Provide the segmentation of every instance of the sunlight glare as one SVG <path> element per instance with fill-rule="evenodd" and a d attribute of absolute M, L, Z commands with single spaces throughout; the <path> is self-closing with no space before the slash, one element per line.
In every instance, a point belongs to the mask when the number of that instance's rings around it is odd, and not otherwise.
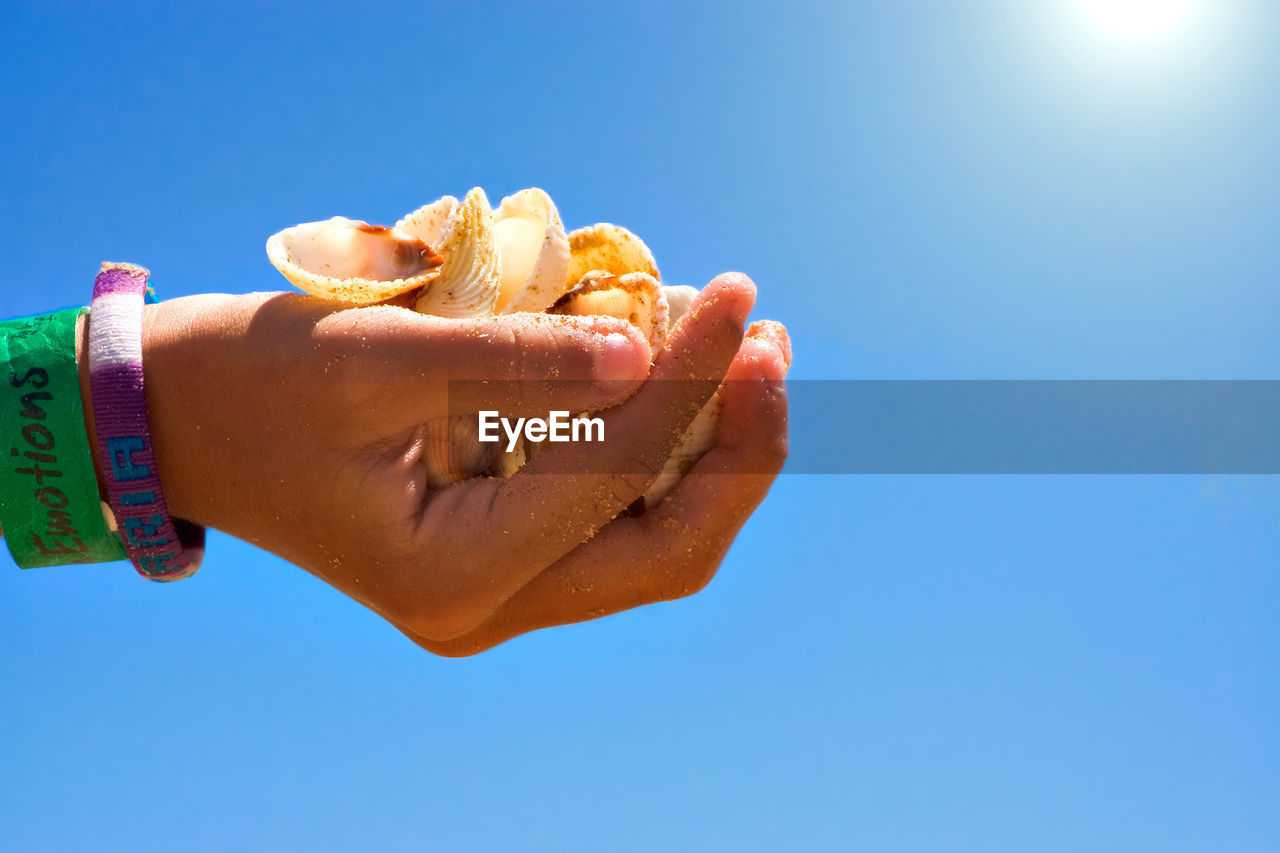
<path fill-rule="evenodd" d="M 1127 39 L 1142 40 L 1168 36 L 1186 28 L 1193 16 L 1197 3 L 1193 0 L 1078 0 L 1092 21 L 1110 35 Z"/>

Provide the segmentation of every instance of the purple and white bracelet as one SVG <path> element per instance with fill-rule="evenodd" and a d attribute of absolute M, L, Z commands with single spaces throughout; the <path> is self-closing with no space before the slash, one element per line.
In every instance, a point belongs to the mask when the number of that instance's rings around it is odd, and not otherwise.
<path fill-rule="evenodd" d="M 195 573 L 204 555 L 205 528 L 170 517 L 159 480 L 146 403 L 142 357 L 142 323 L 149 271 L 133 264 L 104 263 L 95 281 L 89 328 L 89 365 L 93 416 L 109 499 L 126 552 L 141 576 L 158 581 L 178 580 Z"/>

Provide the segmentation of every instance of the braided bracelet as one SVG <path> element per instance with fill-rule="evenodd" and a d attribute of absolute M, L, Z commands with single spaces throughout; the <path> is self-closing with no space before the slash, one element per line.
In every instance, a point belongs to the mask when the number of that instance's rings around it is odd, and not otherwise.
<path fill-rule="evenodd" d="M 95 281 L 89 328 L 90 386 L 98 444 L 110 502 L 126 552 L 140 574 L 152 580 L 169 581 L 187 577 L 197 570 L 204 552 L 204 528 L 170 517 L 162 491 L 153 447 L 145 396 L 141 332 L 149 271 L 131 264 L 104 263 Z"/>

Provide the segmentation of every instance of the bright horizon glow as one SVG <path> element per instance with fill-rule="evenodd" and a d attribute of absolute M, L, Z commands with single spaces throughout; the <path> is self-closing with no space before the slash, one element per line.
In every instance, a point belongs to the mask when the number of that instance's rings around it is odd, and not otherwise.
<path fill-rule="evenodd" d="M 1078 0 L 1092 22 L 1111 36 L 1132 40 L 1146 41 L 1167 38 L 1187 29 L 1200 5 L 1196 0 Z"/>

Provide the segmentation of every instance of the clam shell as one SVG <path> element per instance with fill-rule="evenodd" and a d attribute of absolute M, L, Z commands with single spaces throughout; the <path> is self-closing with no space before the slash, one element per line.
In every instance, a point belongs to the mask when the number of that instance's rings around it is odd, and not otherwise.
<path fill-rule="evenodd" d="M 699 293 L 699 289 L 686 285 L 663 285 L 663 291 L 667 300 L 669 311 L 669 322 L 673 327 L 686 312 Z"/>
<path fill-rule="evenodd" d="M 359 305 L 377 303 L 426 285 L 442 274 L 443 260 L 426 241 L 402 231 L 342 217 L 335 217 L 328 220 L 297 225 L 272 235 L 265 246 L 269 260 L 289 281 L 307 293 L 327 299 Z"/>
<path fill-rule="evenodd" d="M 598 269 L 584 274 L 578 283 L 548 309 L 548 313 L 588 316 L 593 315 L 611 316 L 626 320 L 641 331 L 649 342 L 652 352 L 657 353 L 665 342 L 669 327 L 669 309 L 663 288 L 652 275 L 642 272 L 614 275 Z"/>
<path fill-rule="evenodd" d="M 640 238 L 623 227 L 607 223 L 598 224 L 570 232 L 568 236 L 571 256 L 567 280 L 570 284 L 577 282 L 590 270 L 600 270 L 617 275 L 635 272 L 643 272 L 660 281 L 661 277 L 651 251 Z"/>
<path fill-rule="evenodd" d="M 585 315 L 607 315 L 625 319 L 644 333 L 655 355 L 664 346 L 670 326 L 687 310 L 698 290 L 689 286 L 664 287 L 650 274 L 643 272 L 614 275 L 602 270 L 592 270 L 583 275 L 578 284 L 548 309 L 549 313 Z M 717 389 L 686 429 L 644 497 L 646 508 L 654 506 L 671 491 L 690 468 L 713 444 L 722 402 L 721 391 Z"/>
<path fill-rule="evenodd" d="M 449 213 L 442 229 L 438 250 L 444 261 L 438 276 L 425 287 L 415 302 L 414 309 L 420 313 L 452 318 L 488 316 L 493 313 L 501 277 L 501 264 L 494 236 L 492 213 L 483 190 L 476 187 Z M 422 233 L 429 233 L 429 220 L 424 217 Z M 422 213 L 422 208 L 406 219 Z"/>
<path fill-rule="evenodd" d="M 495 308 L 498 313 L 542 312 L 566 291 L 570 257 L 569 243 L 556 207 L 547 193 L 539 188 L 528 188 L 505 198 L 494 214 L 494 231 L 502 263 L 502 279 Z"/>
<path fill-rule="evenodd" d="M 651 508 L 659 502 L 673 489 L 684 475 L 714 443 L 716 430 L 723 403 L 722 390 L 718 388 L 687 428 L 658 475 L 644 496 L 646 508 Z"/>
<path fill-rule="evenodd" d="M 722 388 L 718 388 L 687 428 L 660 473 L 644 496 L 646 507 L 654 506 L 673 489 L 682 477 L 693 465 L 714 443 L 716 429 L 723 403 Z M 662 286 L 669 306 L 669 321 L 672 326 L 685 314 L 699 291 L 691 286 Z"/>
<path fill-rule="evenodd" d="M 478 438 L 478 415 L 457 415 L 433 420 L 423 424 L 424 440 L 421 460 L 426 473 L 428 488 L 439 490 L 485 471 L 503 446 L 499 443 L 480 442 Z"/>
<path fill-rule="evenodd" d="M 504 443 L 498 453 L 494 456 L 486 471 L 490 476 L 502 478 L 509 478 L 524 465 L 528 459 L 527 445 L 522 437 L 511 451 L 507 451 Z"/>
<path fill-rule="evenodd" d="M 438 246 L 449 218 L 459 204 L 458 199 L 449 194 L 434 202 L 419 208 L 401 219 L 395 225 L 396 229 L 416 237 L 433 246 Z"/>
<path fill-rule="evenodd" d="M 613 316 L 628 320 L 644 334 L 655 354 L 664 346 L 670 328 L 686 311 L 698 292 L 692 286 L 663 287 L 653 255 L 641 239 L 622 227 L 603 222 L 566 235 L 555 204 L 542 189 L 530 188 L 506 197 L 495 213 L 482 190 L 475 187 L 461 201 L 448 195 L 405 216 L 391 229 L 341 217 L 299 225 L 272 236 L 267 245 L 268 259 L 295 285 L 313 295 L 353 304 L 373 304 L 419 288 L 414 307 L 419 313 L 458 318 L 521 311 Z M 466 415 L 438 419 L 425 424 L 422 457 L 428 487 L 439 490 L 481 473 L 507 478 L 541 448 L 522 444 L 508 454 L 500 444 L 481 443 L 477 435 L 478 416 Z M 722 401 L 719 389 L 692 421 L 645 497 L 646 507 L 658 503 L 713 443 Z"/>

